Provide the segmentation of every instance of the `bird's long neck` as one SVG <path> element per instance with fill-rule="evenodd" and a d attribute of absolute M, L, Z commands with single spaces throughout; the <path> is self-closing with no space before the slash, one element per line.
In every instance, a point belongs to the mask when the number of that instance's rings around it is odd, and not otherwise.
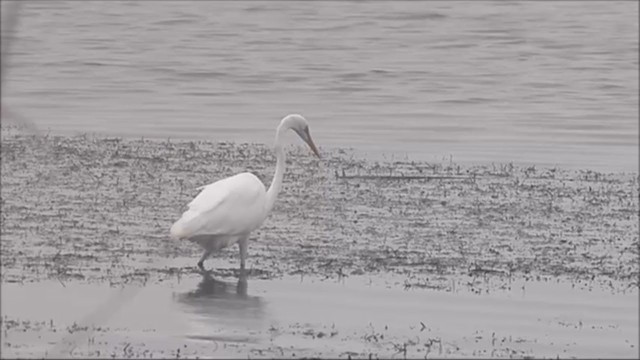
<path fill-rule="evenodd" d="M 269 213 L 272 209 L 274 205 L 281 188 L 286 162 L 286 158 L 283 146 L 281 140 L 286 129 L 285 130 L 282 125 L 277 128 L 274 150 L 277 160 L 274 176 L 270 186 L 266 194 L 266 213 Z"/>

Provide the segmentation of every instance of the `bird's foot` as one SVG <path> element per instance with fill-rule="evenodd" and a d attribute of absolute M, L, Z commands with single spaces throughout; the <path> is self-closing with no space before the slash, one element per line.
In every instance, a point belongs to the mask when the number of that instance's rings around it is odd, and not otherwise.
<path fill-rule="evenodd" d="M 202 266 L 198 265 L 198 266 L 195 272 L 203 276 L 208 277 L 212 276 L 213 274 L 213 269 L 209 270 L 207 270 Z"/>

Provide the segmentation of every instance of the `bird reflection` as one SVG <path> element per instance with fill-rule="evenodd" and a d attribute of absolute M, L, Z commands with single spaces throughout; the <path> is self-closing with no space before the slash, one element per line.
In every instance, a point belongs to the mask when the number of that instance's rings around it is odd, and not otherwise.
<path fill-rule="evenodd" d="M 196 289 L 185 293 L 177 294 L 176 299 L 183 307 L 186 312 L 196 315 L 194 319 L 198 334 L 189 335 L 190 338 L 213 340 L 252 342 L 257 341 L 252 334 L 263 327 L 264 309 L 264 304 L 260 297 L 248 295 L 247 273 L 242 271 L 236 284 L 216 279 L 208 272 L 202 272 L 202 279 L 197 285 Z"/>
<path fill-rule="evenodd" d="M 222 297 L 244 299 L 248 298 L 247 290 L 248 290 L 246 271 L 241 271 L 238 281 L 235 287 L 235 294 L 231 291 L 233 284 L 225 281 L 217 280 L 211 276 L 211 272 L 205 271 L 201 273 L 203 279 L 198 285 L 196 290 L 186 293 L 185 296 L 193 298 L 199 298 L 206 297 L 211 298 Z"/>

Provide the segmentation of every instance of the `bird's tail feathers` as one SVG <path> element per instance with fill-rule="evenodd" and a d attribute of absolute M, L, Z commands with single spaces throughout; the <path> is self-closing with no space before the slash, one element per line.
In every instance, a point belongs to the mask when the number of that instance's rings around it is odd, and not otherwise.
<path fill-rule="evenodd" d="M 174 223 L 170 230 L 171 236 L 176 239 L 185 239 L 190 237 L 197 233 L 204 225 L 203 220 L 199 215 L 199 213 L 192 211 L 186 211 L 180 219 Z"/>
<path fill-rule="evenodd" d="M 185 232 L 183 228 L 180 220 L 179 220 L 173 224 L 170 230 L 171 237 L 175 239 L 180 239 L 185 237 Z"/>

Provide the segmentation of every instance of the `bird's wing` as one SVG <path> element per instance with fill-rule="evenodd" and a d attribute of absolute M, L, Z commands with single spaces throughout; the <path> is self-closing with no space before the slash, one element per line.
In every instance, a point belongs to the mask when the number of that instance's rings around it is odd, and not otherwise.
<path fill-rule="evenodd" d="M 171 234 L 176 238 L 187 238 L 200 235 L 235 234 L 245 233 L 256 229 L 264 219 L 265 203 L 265 188 L 261 181 L 254 175 L 250 173 L 243 173 L 218 181 L 203 187 L 202 191 L 188 204 L 188 210 L 184 212 L 182 216 L 171 228 Z"/>

